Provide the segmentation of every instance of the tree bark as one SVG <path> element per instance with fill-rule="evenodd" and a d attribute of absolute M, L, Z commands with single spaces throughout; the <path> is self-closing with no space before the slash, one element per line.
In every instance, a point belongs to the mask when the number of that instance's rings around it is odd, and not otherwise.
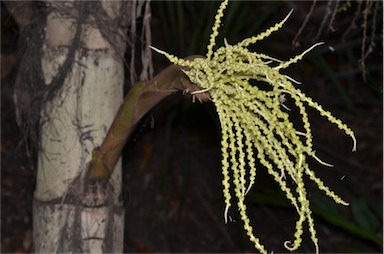
<path fill-rule="evenodd" d="M 46 3 L 45 9 L 47 13 L 41 52 L 41 68 L 45 89 L 42 97 L 45 101 L 40 111 L 39 135 L 40 139 L 36 188 L 33 207 L 33 231 L 35 252 L 51 253 L 82 252 L 114 253 L 123 251 L 124 211 L 121 199 L 121 160 L 117 164 L 109 181 L 106 185 L 95 184 L 91 186 L 84 186 L 84 176 L 92 156 L 92 150 L 101 144 L 123 99 L 124 68 L 122 59 L 125 49 L 128 17 L 124 17 L 132 5 L 128 2 L 104 1 L 97 2 L 75 1 L 67 2 L 54 1 Z"/>

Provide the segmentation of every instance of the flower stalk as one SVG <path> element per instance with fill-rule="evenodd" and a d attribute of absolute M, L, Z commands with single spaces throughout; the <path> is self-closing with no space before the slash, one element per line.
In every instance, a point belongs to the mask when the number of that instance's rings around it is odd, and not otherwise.
<path fill-rule="evenodd" d="M 103 143 L 92 152 L 92 160 L 85 177 L 86 182 L 92 186 L 95 181 L 107 183 L 121 154 L 121 152 L 127 140 L 141 118 L 155 105 L 168 96 L 178 91 L 186 91 L 191 92 L 201 89 L 195 84 L 191 83 L 185 75 L 181 66 L 175 65 L 171 65 L 150 80 L 139 82 L 133 85 L 125 97 L 123 102 L 110 128 L 107 133 Z M 209 99 L 209 95 L 202 93 L 194 96 L 203 101 Z M 190 61 L 196 58 L 202 58 L 196 55 L 185 58 Z"/>

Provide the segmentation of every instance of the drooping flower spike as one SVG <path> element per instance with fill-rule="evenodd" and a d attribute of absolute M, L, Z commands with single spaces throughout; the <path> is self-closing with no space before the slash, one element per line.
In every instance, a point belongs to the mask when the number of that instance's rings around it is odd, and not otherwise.
<path fill-rule="evenodd" d="M 223 46 L 214 51 L 215 42 L 223 13 L 229 1 L 225 0 L 220 6 L 218 10 L 207 50 L 206 58 L 198 58 L 191 61 L 184 60 L 153 47 L 152 49 L 166 56 L 172 63 L 190 68 L 186 73 L 191 82 L 198 84 L 201 88 L 201 92 L 208 92 L 216 108 L 221 124 L 222 141 L 221 139 L 223 186 L 225 201 L 224 219 L 227 223 L 228 212 L 232 204 L 230 190 L 232 183 L 237 201 L 237 206 L 247 234 L 258 250 L 262 253 L 267 253 L 266 249 L 255 235 L 246 211 L 245 197 L 255 182 L 256 174 L 256 159 L 260 162 L 277 183 L 295 208 L 298 214 L 293 241 L 286 241 L 283 246 L 291 251 L 298 249 L 302 241 L 303 223 L 307 221 L 309 231 L 317 253 L 319 252 L 318 241 L 304 181 L 304 177 L 308 176 L 322 190 L 338 204 L 349 205 L 326 186 L 309 167 L 307 158 L 312 157 L 322 164 L 328 166 L 333 166 L 320 160 L 313 149 L 312 134 L 307 112 L 306 106 L 312 107 L 352 138 L 353 142 L 353 151 L 356 150 L 356 140 L 352 130 L 293 85 L 297 81 L 279 72 L 299 61 L 309 51 L 324 43 L 318 43 L 296 56 L 287 61 L 282 61 L 264 54 L 249 51 L 247 47 L 267 37 L 282 27 L 290 15 L 292 11 L 280 22 L 256 36 L 244 40 L 234 45 L 230 45 L 225 41 Z M 289 112 L 283 103 L 287 95 L 293 100 L 301 115 L 303 126 L 295 128 L 293 124 L 289 119 Z M 257 85 L 262 83 L 270 85 L 268 89 L 262 89 Z M 293 181 L 297 186 L 289 187 L 287 183 Z"/>

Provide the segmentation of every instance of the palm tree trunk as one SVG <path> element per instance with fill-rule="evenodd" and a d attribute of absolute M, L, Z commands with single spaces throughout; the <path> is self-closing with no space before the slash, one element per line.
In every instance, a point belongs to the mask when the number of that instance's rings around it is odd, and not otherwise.
<path fill-rule="evenodd" d="M 23 115 L 32 123 L 38 119 L 39 139 L 37 179 L 33 208 L 33 231 L 35 252 L 51 253 L 82 252 L 114 253 L 123 251 L 124 211 L 120 195 L 122 182 L 121 160 L 116 165 L 112 175 L 107 184 L 93 184 L 84 186 L 84 177 L 92 157 L 92 150 L 101 144 L 123 100 L 124 67 L 122 59 L 126 48 L 126 36 L 133 2 L 100 0 L 100 1 L 82 1 L 10 2 L 9 6 L 14 7 L 14 13 L 21 29 L 29 30 L 30 34 L 16 83 L 16 101 L 24 112 L 33 112 L 28 109 L 38 105 L 35 109 L 38 117 L 34 118 L 32 113 Z M 20 14 L 28 10 L 30 20 L 25 20 Z M 43 29 L 37 30 L 39 21 L 43 21 Z M 21 4 L 23 8 L 16 7 Z"/>

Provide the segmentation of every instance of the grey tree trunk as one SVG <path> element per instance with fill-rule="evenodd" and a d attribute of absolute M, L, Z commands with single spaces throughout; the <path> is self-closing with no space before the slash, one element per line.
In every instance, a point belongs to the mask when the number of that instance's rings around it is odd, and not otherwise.
<path fill-rule="evenodd" d="M 50 253 L 81 252 L 114 253 L 123 251 L 124 213 L 121 198 L 121 187 L 122 183 L 121 160 L 117 164 L 112 176 L 107 185 L 96 182 L 84 185 L 84 178 L 92 158 L 92 151 L 101 144 L 110 125 L 123 100 L 124 66 L 122 59 L 126 48 L 128 24 L 137 16 L 132 17 L 133 1 L 81 1 L 9 2 L 7 6 L 13 14 L 21 29 L 27 36 L 24 56 L 16 82 L 15 101 L 19 109 L 19 117 L 30 123 L 38 125 L 39 150 L 36 188 L 33 207 L 33 232 L 35 252 Z"/>
<path fill-rule="evenodd" d="M 38 157 L 37 181 L 33 207 L 34 245 L 36 252 L 52 253 L 63 252 L 122 252 L 123 244 L 124 211 L 119 196 L 121 192 L 121 163 L 117 164 L 107 188 L 95 185 L 90 189 L 83 185 L 84 174 L 92 157 L 92 150 L 101 143 L 123 99 L 124 68 L 120 56 L 125 52 L 124 29 L 116 27 L 116 36 L 119 40 L 111 44 L 102 34 L 101 22 L 95 22 L 99 18 L 89 13 L 91 8 L 95 8 L 97 3 L 62 2 L 52 3 L 47 5 L 52 8 L 47 17 L 42 59 L 42 68 L 45 84 L 50 84 L 67 60 L 69 55 L 73 53 L 73 60 L 62 85 L 54 99 L 46 103 L 41 113 L 40 140 L 41 147 Z M 100 11 L 105 11 L 106 18 L 114 19 L 120 14 L 121 2 L 102 2 L 95 15 L 104 16 Z M 64 8 L 77 14 L 72 16 L 64 12 Z M 77 42 L 79 47 L 71 48 Z"/>

